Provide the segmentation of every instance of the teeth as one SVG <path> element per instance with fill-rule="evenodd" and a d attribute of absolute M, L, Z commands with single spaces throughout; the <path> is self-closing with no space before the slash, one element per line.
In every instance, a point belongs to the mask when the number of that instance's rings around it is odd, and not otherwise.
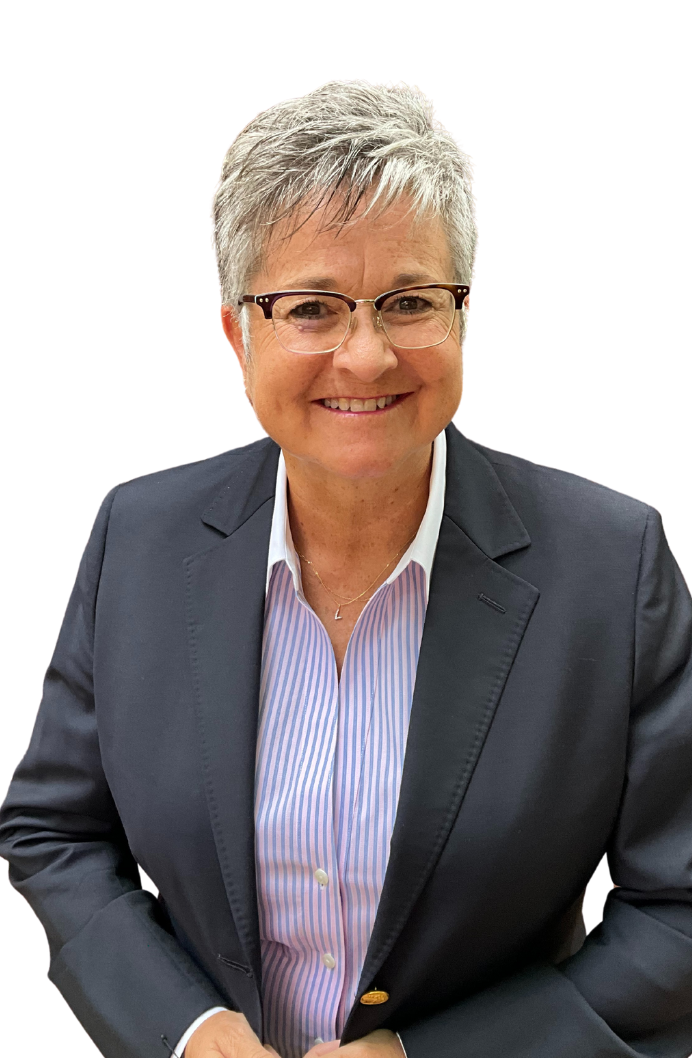
<path fill-rule="evenodd" d="M 342 410 L 340 411 L 360 412 L 364 411 L 371 412 L 389 406 L 398 398 L 395 394 L 381 397 L 365 399 L 353 398 L 323 398 L 323 405 L 328 408 Z"/>

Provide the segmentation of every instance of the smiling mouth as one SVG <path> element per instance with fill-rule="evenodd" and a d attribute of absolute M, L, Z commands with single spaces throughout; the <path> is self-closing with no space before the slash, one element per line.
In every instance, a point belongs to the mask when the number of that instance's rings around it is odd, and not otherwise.
<path fill-rule="evenodd" d="M 345 397 L 323 398 L 316 402 L 328 409 L 339 412 L 361 413 L 385 411 L 395 403 L 399 403 L 410 394 L 405 394 L 384 395 L 371 398 L 351 398 Z"/>

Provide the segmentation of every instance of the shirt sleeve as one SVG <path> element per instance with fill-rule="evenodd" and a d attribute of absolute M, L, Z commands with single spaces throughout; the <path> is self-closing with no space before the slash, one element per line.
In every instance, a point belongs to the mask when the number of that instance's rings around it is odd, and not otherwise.
<path fill-rule="evenodd" d="M 181 1037 L 174 1049 L 174 1055 L 178 1058 L 182 1058 L 184 1050 L 191 1036 L 202 1023 L 214 1014 L 229 1009 L 229 1008 L 217 1006 L 206 1011 L 196 1018 Z"/>

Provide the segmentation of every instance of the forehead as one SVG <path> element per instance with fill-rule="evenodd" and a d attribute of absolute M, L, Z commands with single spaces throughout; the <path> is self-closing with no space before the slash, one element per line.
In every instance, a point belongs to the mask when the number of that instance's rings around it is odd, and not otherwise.
<path fill-rule="evenodd" d="M 266 245 L 258 278 L 294 283 L 302 276 L 343 274 L 345 278 L 407 273 L 425 275 L 437 280 L 452 279 L 451 257 L 446 233 L 439 216 L 416 214 L 408 197 L 403 196 L 383 211 L 365 213 L 363 209 L 344 226 L 334 227 L 333 214 L 321 207 L 310 216 L 307 210 L 275 226 Z"/>

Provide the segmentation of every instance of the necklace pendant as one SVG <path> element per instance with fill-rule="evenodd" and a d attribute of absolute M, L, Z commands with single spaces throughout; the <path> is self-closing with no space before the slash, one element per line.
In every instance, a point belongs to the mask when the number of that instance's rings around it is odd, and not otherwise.
<path fill-rule="evenodd" d="M 340 611 L 341 607 L 339 605 L 334 616 L 334 620 L 340 620 L 344 619 L 340 616 Z"/>

